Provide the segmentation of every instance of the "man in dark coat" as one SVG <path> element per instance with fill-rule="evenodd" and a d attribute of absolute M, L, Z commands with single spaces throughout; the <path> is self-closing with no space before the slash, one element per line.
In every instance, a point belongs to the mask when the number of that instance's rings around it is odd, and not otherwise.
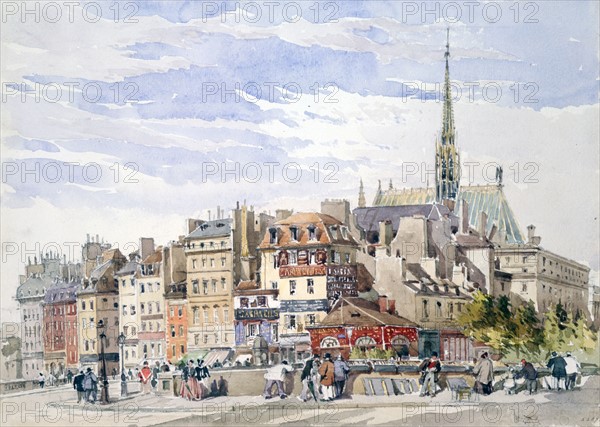
<path fill-rule="evenodd" d="M 83 386 L 83 381 L 85 376 L 83 371 L 80 371 L 79 374 L 74 377 L 73 382 L 73 387 L 77 392 L 77 403 L 79 403 L 83 400 L 85 403 L 85 390 Z"/>
<path fill-rule="evenodd" d="M 523 378 L 526 380 L 527 385 L 527 389 L 530 395 L 537 392 L 537 371 L 530 362 L 528 362 L 524 359 L 521 360 L 522 369 L 515 375 L 514 379 Z"/>
<path fill-rule="evenodd" d="M 420 393 L 420 398 L 428 394 L 432 397 L 435 397 L 436 391 L 436 386 L 439 379 L 438 375 L 441 370 L 441 365 L 438 356 L 437 352 L 433 352 L 431 357 L 425 360 L 420 364 L 419 369 L 422 373 L 422 385 Z"/>
<path fill-rule="evenodd" d="M 547 364 L 547 368 L 551 369 L 551 374 L 554 379 L 554 383 L 556 384 L 556 389 L 560 391 L 561 389 L 561 380 L 565 382 L 567 376 L 566 372 L 566 368 L 567 364 L 564 358 L 556 353 L 557 352 L 552 352 L 552 356 Z"/>

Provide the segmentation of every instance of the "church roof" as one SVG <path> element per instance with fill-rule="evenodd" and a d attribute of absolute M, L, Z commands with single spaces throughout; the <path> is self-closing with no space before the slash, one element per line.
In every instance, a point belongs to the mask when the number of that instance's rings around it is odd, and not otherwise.
<path fill-rule="evenodd" d="M 488 215 L 486 235 L 490 232 L 495 223 L 499 230 L 505 230 L 507 243 L 525 243 L 524 236 L 511 209 L 500 185 L 474 185 L 472 186 L 461 186 L 459 191 L 458 200 L 464 200 L 468 203 L 469 215 L 469 223 L 472 228 L 478 229 L 480 220 L 480 212 L 484 212 Z M 435 199 L 435 193 L 433 188 L 414 188 L 412 189 L 394 189 L 378 192 L 373 203 L 374 206 L 399 206 L 419 204 L 432 204 Z M 460 214 L 460 203 L 456 203 L 455 214 Z"/>
<path fill-rule="evenodd" d="M 401 218 L 411 217 L 417 215 L 421 215 L 428 219 L 435 220 L 439 220 L 442 216 L 450 214 L 450 210 L 444 205 L 424 204 L 418 205 L 377 206 L 372 207 L 357 208 L 353 211 L 357 224 L 360 228 L 367 232 L 372 231 L 378 231 L 380 222 L 388 220 L 392 222 L 392 229 L 394 234 L 397 232 Z"/>

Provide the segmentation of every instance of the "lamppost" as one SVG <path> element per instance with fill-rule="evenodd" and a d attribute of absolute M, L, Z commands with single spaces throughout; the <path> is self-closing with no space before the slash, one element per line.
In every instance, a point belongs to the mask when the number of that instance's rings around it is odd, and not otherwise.
<path fill-rule="evenodd" d="M 128 395 L 127 386 L 127 379 L 124 367 L 124 346 L 126 337 L 122 331 L 118 337 L 118 343 L 120 348 L 121 370 L 121 396 L 124 397 Z"/>
<path fill-rule="evenodd" d="M 102 381 L 101 400 L 100 398 L 101 404 L 109 404 L 108 386 L 109 386 L 107 375 L 105 355 L 104 345 L 104 341 L 106 337 L 104 330 L 105 325 L 102 319 L 100 319 L 97 324 L 97 328 L 100 332 L 99 336 L 101 348 L 102 368 Z"/>

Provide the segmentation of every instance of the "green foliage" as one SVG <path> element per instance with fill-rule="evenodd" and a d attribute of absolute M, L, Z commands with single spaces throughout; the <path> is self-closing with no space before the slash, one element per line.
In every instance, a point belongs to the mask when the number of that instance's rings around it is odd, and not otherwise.
<path fill-rule="evenodd" d="M 506 296 L 501 296 L 497 298 L 478 292 L 474 297 L 473 301 L 465 306 L 463 313 L 458 317 L 457 321 L 464 329 L 466 335 L 504 353 L 515 353 L 516 359 L 525 356 L 533 360 L 545 360 L 551 351 L 563 352 L 570 351 L 574 352 L 580 350 L 588 354 L 598 350 L 598 338 L 588 327 L 585 320 L 577 313 L 569 314 L 560 302 L 540 319 L 532 301 L 514 307 Z"/>
<path fill-rule="evenodd" d="M 385 350 L 376 348 L 369 349 L 365 352 L 361 351 L 359 347 L 354 347 L 350 354 L 350 359 L 383 359 L 387 360 L 392 357 L 396 357 L 396 351 L 393 349 L 389 349 Z"/>
<path fill-rule="evenodd" d="M 351 358 L 349 359 L 365 359 L 366 357 L 365 353 L 360 350 L 360 348 L 356 347 L 354 347 L 351 352 L 349 357 Z"/>

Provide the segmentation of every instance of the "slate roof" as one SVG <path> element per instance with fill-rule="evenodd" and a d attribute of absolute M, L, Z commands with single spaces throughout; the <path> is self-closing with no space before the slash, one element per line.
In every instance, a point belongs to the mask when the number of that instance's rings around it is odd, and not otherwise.
<path fill-rule="evenodd" d="M 136 261 L 128 261 L 118 272 L 117 270 L 116 275 L 120 276 L 133 274 L 136 273 L 139 263 Z"/>
<path fill-rule="evenodd" d="M 472 228 L 478 229 L 481 210 L 488 215 L 486 231 L 488 235 L 495 223 L 499 230 L 505 230 L 508 243 L 525 243 L 525 238 L 503 192 L 503 187 L 498 185 L 475 185 L 471 186 L 460 186 L 458 200 L 467 200 L 469 211 L 469 223 Z M 379 192 L 372 203 L 375 207 L 392 206 L 402 206 L 420 204 L 432 204 L 435 200 L 435 193 L 433 188 L 416 188 L 412 189 L 391 189 Z M 460 213 L 460 203 L 456 203 L 455 213 Z"/>
<path fill-rule="evenodd" d="M 380 206 L 360 208 L 356 208 L 353 212 L 355 216 L 357 225 L 366 232 L 379 231 L 379 223 L 388 220 L 392 221 L 392 229 L 395 236 L 398 229 L 401 218 L 406 217 L 412 217 L 416 215 L 421 215 L 428 219 L 437 220 L 446 215 L 451 215 L 450 210 L 445 205 L 437 204 L 421 204 L 417 205 Z"/>
<path fill-rule="evenodd" d="M 30 276 L 26 281 L 17 288 L 17 298 L 21 298 L 34 297 L 38 296 L 41 297 L 44 295 L 46 290 L 52 286 L 52 279 L 44 277 Z"/>
<path fill-rule="evenodd" d="M 363 299 L 358 297 L 342 297 L 336 302 L 328 315 L 320 322 L 319 326 L 338 326 L 342 325 L 349 326 L 394 326 L 417 327 L 417 324 L 405 318 L 387 313 L 381 313 L 378 304 Z"/>
<path fill-rule="evenodd" d="M 186 241 L 188 239 L 204 238 L 222 236 L 226 236 L 230 235 L 232 228 L 233 219 L 228 218 L 226 219 L 221 219 L 217 220 L 207 221 L 201 224 L 193 231 L 185 237 Z"/>
<path fill-rule="evenodd" d="M 81 283 L 80 279 L 69 281 L 59 281 L 53 284 L 47 291 L 44 298 L 44 302 L 48 304 L 76 302 L 76 291 L 78 287 Z"/>

